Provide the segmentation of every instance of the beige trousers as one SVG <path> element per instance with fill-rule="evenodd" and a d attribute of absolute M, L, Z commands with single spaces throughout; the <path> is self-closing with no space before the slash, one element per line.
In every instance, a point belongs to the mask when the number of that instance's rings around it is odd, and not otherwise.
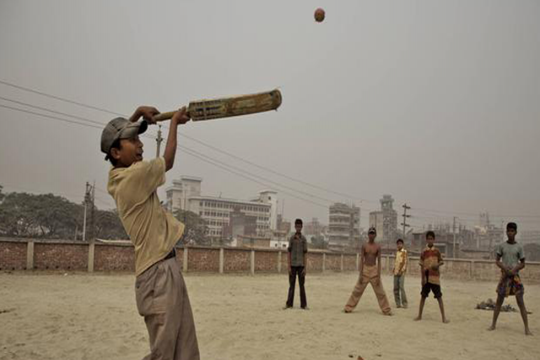
<path fill-rule="evenodd" d="M 363 276 L 359 278 L 347 303 L 345 306 L 345 311 L 350 312 L 356 307 L 364 291 L 368 284 L 371 284 L 376 295 L 379 305 L 381 309 L 384 314 L 389 314 L 391 310 L 390 306 L 383 287 L 382 282 L 378 280 L 377 273 L 377 266 L 364 266 Z"/>
<path fill-rule="evenodd" d="M 136 278 L 136 300 L 138 311 L 144 318 L 149 335 L 151 353 L 142 360 L 199 360 L 200 358 L 193 316 L 187 291 L 180 267 L 175 258 L 171 258 L 156 263 Z"/>

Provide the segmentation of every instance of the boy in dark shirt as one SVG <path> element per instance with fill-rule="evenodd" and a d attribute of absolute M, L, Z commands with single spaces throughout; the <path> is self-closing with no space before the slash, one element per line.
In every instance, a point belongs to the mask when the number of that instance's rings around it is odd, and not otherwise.
<path fill-rule="evenodd" d="M 298 276 L 299 281 L 301 304 L 302 309 L 307 310 L 307 300 L 304 286 L 305 282 L 306 269 L 307 263 L 306 259 L 308 250 L 306 238 L 302 234 L 303 223 L 301 219 L 295 219 L 295 225 L 296 233 L 290 238 L 288 248 L 288 253 L 289 285 L 288 298 L 284 309 L 288 309 L 293 307 L 296 278 Z"/>

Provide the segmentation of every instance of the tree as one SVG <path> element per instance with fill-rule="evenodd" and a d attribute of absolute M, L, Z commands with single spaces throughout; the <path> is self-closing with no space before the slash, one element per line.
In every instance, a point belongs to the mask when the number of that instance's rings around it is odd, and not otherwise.
<path fill-rule="evenodd" d="M 116 210 L 99 210 L 95 209 L 96 219 L 96 237 L 104 239 L 129 239 L 128 235 L 127 235 Z"/>
<path fill-rule="evenodd" d="M 323 236 L 318 235 L 316 236 L 312 236 L 311 239 L 312 246 L 316 249 L 327 249 L 327 244 L 325 241 Z"/>
<path fill-rule="evenodd" d="M 12 192 L 3 196 L 3 200 L 0 204 L 0 231 L 4 234 L 10 236 L 38 236 L 56 238 L 62 237 L 67 238 L 71 238 L 80 220 L 80 214 L 82 214 L 82 207 L 73 203 L 66 199 L 52 194 L 38 195 Z"/>
<path fill-rule="evenodd" d="M 211 244 L 210 240 L 206 237 L 207 226 L 203 218 L 194 212 L 179 209 L 174 212 L 175 218 L 182 222 L 185 226 L 184 235 L 184 242 L 188 242 L 192 241 L 200 245 L 209 245 Z"/>

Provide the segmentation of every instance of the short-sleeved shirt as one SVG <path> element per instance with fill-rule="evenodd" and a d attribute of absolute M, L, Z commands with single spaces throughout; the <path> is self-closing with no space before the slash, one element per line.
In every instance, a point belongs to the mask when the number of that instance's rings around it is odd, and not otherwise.
<path fill-rule="evenodd" d="M 420 258 L 420 265 L 422 268 L 423 273 L 427 276 L 427 281 L 432 284 L 440 285 L 440 270 L 438 269 L 436 270 L 432 269 L 432 266 L 442 263 L 442 255 L 440 251 L 434 246 L 432 247 L 426 247 L 423 251 Z"/>
<path fill-rule="evenodd" d="M 165 159 L 161 157 L 148 161 L 137 162 L 126 168 L 112 168 L 109 173 L 108 186 L 108 191 L 115 200 L 120 219 L 135 248 L 135 271 L 138 276 L 151 266 L 165 257 L 173 248 L 184 232 L 184 225 L 173 217 L 171 213 L 165 211 L 160 203 L 157 193 L 157 188 L 165 183 Z"/>
<path fill-rule="evenodd" d="M 308 250 L 307 242 L 306 238 L 301 234 L 298 238 L 296 234 L 291 237 L 289 241 L 288 250 L 291 254 L 291 266 L 305 266 L 304 261 L 304 255 Z"/>
<path fill-rule="evenodd" d="M 403 249 L 396 251 L 394 267 L 393 271 L 394 275 L 401 275 L 406 273 L 408 264 L 408 255 L 407 250 Z"/>
<path fill-rule="evenodd" d="M 512 268 L 518 265 L 520 261 L 525 259 L 523 246 L 521 244 L 504 242 L 500 244 L 496 247 L 496 255 L 502 259 L 502 263 L 506 266 Z"/>

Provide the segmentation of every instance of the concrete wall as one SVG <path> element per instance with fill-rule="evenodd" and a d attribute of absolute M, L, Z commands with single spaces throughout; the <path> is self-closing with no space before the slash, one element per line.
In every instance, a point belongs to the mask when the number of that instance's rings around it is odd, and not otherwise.
<path fill-rule="evenodd" d="M 132 245 L 103 244 L 99 243 L 93 244 L 69 241 L 46 241 L 35 239 L 24 240 L 0 238 L 0 271 L 25 270 L 93 271 L 105 272 L 110 271 L 134 271 L 134 251 Z M 287 274 L 287 252 L 276 249 L 250 249 L 230 248 L 191 247 L 177 249 L 177 257 L 184 271 L 193 272 L 254 274 L 259 273 L 278 273 Z M 497 281 L 501 275 L 493 260 L 445 259 L 445 265 L 441 267 L 442 278 L 455 279 Z M 311 273 L 351 271 L 357 271 L 358 255 L 354 253 L 340 254 L 314 250 L 307 254 L 307 270 Z M 540 283 L 540 263 L 529 263 L 521 273 L 522 279 L 529 283 Z M 419 258 L 410 257 L 408 273 L 411 276 L 420 276 Z M 382 269 L 385 274 L 391 274 L 394 260 L 394 256 L 382 256 Z"/>

